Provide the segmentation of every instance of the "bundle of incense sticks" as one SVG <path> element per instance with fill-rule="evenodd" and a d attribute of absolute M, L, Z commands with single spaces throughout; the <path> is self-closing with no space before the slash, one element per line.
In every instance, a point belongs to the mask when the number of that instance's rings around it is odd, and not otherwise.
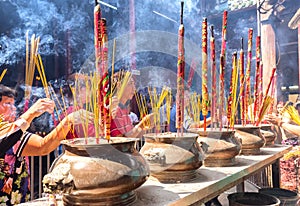
<path fill-rule="evenodd" d="M 258 126 L 262 120 L 264 115 L 265 115 L 268 110 L 268 109 L 271 104 L 273 100 L 273 98 L 272 97 L 268 95 L 270 88 L 272 82 L 275 75 L 276 69 L 277 68 L 273 68 L 272 73 L 270 77 L 270 79 L 266 90 L 264 99 L 258 115 L 258 117 L 255 123 L 256 126 Z"/>
<path fill-rule="evenodd" d="M 31 89 L 33 81 L 35 70 L 35 64 L 38 52 L 38 48 L 40 39 L 39 37 L 36 38 L 34 33 L 31 37 L 30 44 L 30 51 L 29 48 L 29 42 L 28 31 L 26 34 L 26 52 L 25 75 L 25 100 L 24 111 L 27 111 L 31 92 Z"/>
<path fill-rule="evenodd" d="M 204 131 L 206 131 L 206 127 L 207 127 L 206 123 L 206 119 L 208 114 L 208 108 L 209 100 L 208 95 L 207 76 L 208 63 L 207 46 L 207 18 L 204 18 L 202 22 L 202 114 L 204 118 Z"/>
<path fill-rule="evenodd" d="M 199 115 L 202 109 L 201 96 L 199 95 L 195 92 L 191 95 L 190 101 L 191 109 L 191 113 L 193 114 L 192 118 L 193 116 L 193 121 L 197 123 L 201 122 L 200 121 L 200 115 Z"/>
<path fill-rule="evenodd" d="M 290 105 L 288 106 L 286 106 L 283 110 L 282 112 L 287 112 L 289 115 L 292 121 L 294 121 L 296 124 L 300 125 L 300 117 L 298 112 L 295 108 L 294 106 Z"/>
<path fill-rule="evenodd" d="M 184 2 L 182 0 L 181 4 L 181 7 L 180 24 L 178 32 L 178 52 L 177 73 L 177 88 L 176 109 L 176 126 L 178 134 L 178 136 L 180 132 L 182 137 L 183 133 L 183 128 L 184 108 L 184 73 L 185 67 L 184 46 L 184 35 L 183 14 L 183 10 Z"/>
<path fill-rule="evenodd" d="M 233 128 L 234 124 L 235 117 L 236 111 L 235 112 L 236 106 L 236 100 L 238 76 L 237 61 L 237 54 L 235 51 L 232 57 L 232 69 L 230 85 L 230 90 L 228 99 L 227 110 L 227 116 L 230 129 L 231 128 Z"/>
<path fill-rule="evenodd" d="M 146 100 L 145 96 L 142 95 L 137 93 L 136 91 L 135 93 L 135 97 L 138 107 L 140 115 L 140 119 L 141 119 L 147 115 L 148 115 L 148 109 Z M 143 126 L 145 127 L 150 124 L 149 120 L 147 120 Z"/>

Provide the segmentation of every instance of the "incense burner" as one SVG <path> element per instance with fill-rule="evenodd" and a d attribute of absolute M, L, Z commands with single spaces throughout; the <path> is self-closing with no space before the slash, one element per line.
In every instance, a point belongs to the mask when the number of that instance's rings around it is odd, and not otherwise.
<path fill-rule="evenodd" d="M 235 135 L 235 131 L 233 130 L 222 129 L 218 128 L 213 130 L 211 128 L 207 128 L 205 132 L 203 128 L 197 128 L 193 129 L 189 129 L 189 131 L 199 134 L 198 142 L 203 143 L 204 142 L 207 146 L 204 162 L 204 166 L 210 167 L 231 166 L 236 164 L 235 160 L 235 156 L 239 154 L 241 150 L 241 143 Z"/>
<path fill-rule="evenodd" d="M 241 141 L 242 145 L 242 149 L 241 154 L 246 155 L 255 155 L 260 154 L 260 148 L 264 146 L 266 141 L 265 142 L 265 138 L 262 134 L 260 130 L 260 127 L 251 125 L 235 125 L 234 127 L 236 130 L 236 135 Z"/>
<path fill-rule="evenodd" d="M 140 186 L 146 181 L 150 174 L 150 169 L 142 155 L 136 150 L 135 146 L 137 139 L 131 138 L 122 138 L 112 137 L 109 144 L 106 139 L 86 138 L 80 138 L 62 141 L 63 146 L 65 150 L 63 154 L 57 158 L 50 169 L 50 173 L 43 177 L 44 192 L 62 192 L 64 205 L 127 205 L 135 201 L 136 197 L 134 190 Z"/>
<path fill-rule="evenodd" d="M 161 182 L 169 183 L 176 182 L 187 182 L 196 178 L 197 178 L 197 174 L 196 170 L 202 166 L 202 162 L 204 158 L 204 154 L 201 148 L 196 141 L 198 136 L 197 134 L 189 133 L 184 133 L 178 136 L 177 133 L 167 132 L 169 133 L 163 133 L 157 134 L 153 133 L 144 135 L 145 141 L 144 145 L 140 151 L 149 164 L 152 176 L 156 178 Z"/>
<path fill-rule="evenodd" d="M 273 145 L 276 138 L 276 136 L 274 132 L 272 130 L 272 125 L 270 124 L 261 124 L 260 126 L 260 130 L 262 134 L 265 138 L 266 142 L 265 146 L 269 146 Z"/>

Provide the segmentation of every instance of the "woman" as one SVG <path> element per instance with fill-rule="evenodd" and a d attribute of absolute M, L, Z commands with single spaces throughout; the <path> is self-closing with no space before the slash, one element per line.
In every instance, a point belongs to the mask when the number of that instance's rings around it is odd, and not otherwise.
<path fill-rule="evenodd" d="M 0 127 L 0 205 L 14 205 L 29 200 L 29 189 L 30 185 L 29 178 L 29 165 L 24 156 L 40 156 L 48 154 L 59 146 L 61 140 L 63 140 L 70 129 L 70 124 L 80 124 L 82 118 L 88 119 L 92 120 L 93 116 L 89 113 L 82 110 L 72 113 L 71 113 L 60 122 L 55 129 L 48 134 L 44 138 L 40 136 L 26 132 L 32 121 L 35 118 L 46 112 L 52 113 L 54 109 L 54 103 L 51 99 L 43 98 L 45 99 L 40 99 L 34 104 L 14 122 L 1 122 Z M 14 96 L 7 93 L 1 93 L 2 91 L 8 89 L 0 85 L 0 114 L 9 121 L 13 120 L 12 116 L 15 115 Z"/>
<path fill-rule="evenodd" d="M 142 137 L 146 130 L 153 128 L 154 124 L 153 123 L 153 114 L 149 114 L 142 118 L 140 122 L 134 126 L 128 114 L 129 114 L 128 106 L 136 91 L 135 82 L 132 76 L 130 76 L 128 81 L 125 86 L 124 91 L 119 100 L 118 106 L 114 107 L 113 108 L 112 112 L 111 133 L 112 136 L 135 137 Z M 124 75 L 120 75 L 120 71 L 114 74 L 114 81 L 116 85 L 116 90 L 121 91 L 122 82 L 124 78 Z"/>

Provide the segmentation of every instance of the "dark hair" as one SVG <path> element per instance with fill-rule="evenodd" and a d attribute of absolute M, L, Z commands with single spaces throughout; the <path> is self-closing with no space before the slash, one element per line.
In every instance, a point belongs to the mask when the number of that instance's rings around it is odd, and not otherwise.
<path fill-rule="evenodd" d="M 4 96 L 12 98 L 16 98 L 16 92 L 15 90 L 3 85 L 0 85 L 0 101 L 2 101 L 2 96 Z"/>

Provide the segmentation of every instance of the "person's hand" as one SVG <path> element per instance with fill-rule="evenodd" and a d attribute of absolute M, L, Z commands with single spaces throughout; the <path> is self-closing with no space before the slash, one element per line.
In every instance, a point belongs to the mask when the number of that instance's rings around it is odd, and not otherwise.
<path fill-rule="evenodd" d="M 66 118 L 67 122 L 72 124 L 75 125 L 84 123 L 89 122 L 93 122 L 94 118 L 94 114 L 83 109 L 80 109 L 80 110 L 73 112 L 67 115 Z"/>
<path fill-rule="evenodd" d="M 139 127 L 144 130 L 150 129 L 154 127 L 154 113 L 150 113 L 152 114 L 149 114 L 143 117 L 142 119 L 138 125 L 138 127 Z"/>
<path fill-rule="evenodd" d="M 47 112 L 52 113 L 54 109 L 55 105 L 54 101 L 48 98 L 43 98 L 38 100 L 22 115 L 24 119 L 28 121 L 29 119 L 29 122 L 36 117 L 38 117 L 44 113 Z"/>
<path fill-rule="evenodd" d="M 264 120 L 275 125 L 280 126 L 281 126 L 282 122 L 283 124 L 282 118 L 281 116 L 273 114 L 268 114 L 264 116 Z"/>
<path fill-rule="evenodd" d="M 119 103 L 119 101 L 117 97 L 115 95 L 113 98 L 112 96 L 111 104 L 110 109 L 111 107 L 111 112 L 112 118 L 113 120 L 116 116 L 117 112 L 117 107 Z"/>

